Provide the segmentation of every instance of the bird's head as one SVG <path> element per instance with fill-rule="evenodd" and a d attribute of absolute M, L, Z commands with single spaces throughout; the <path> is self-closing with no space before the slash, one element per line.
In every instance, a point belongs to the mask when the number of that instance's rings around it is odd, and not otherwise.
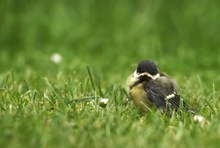
<path fill-rule="evenodd" d="M 140 62 L 139 63 L 136 70 L 135 71 L 133 75 L 135 77 L 141 80 L 145 80 L 156 79 L 159 75 L 160 77 L 160 73 L 156 65 L 153 61 L 148 60 L 144 60 Z"/>
<path fill-rule="evenodd" d="M 144 60 L 140 62 L 139 63 L 137 67 L 137 68 L 133 74 L 129 77 L 127 82 L 129 89 L 131 89 L 138 84 L 143 82 L 144 81 L 154 80 L 159 77 L 160 77 L 160 73 L 155 63 L 149 60 Z"/>

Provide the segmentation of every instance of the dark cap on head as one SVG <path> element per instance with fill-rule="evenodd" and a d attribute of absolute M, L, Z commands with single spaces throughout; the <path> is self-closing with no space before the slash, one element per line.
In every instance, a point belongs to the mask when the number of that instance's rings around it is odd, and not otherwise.
<path fill-rule="evenodd" d="M 156 65 L 153 61 L 147 60 L 143 60 L 145 61 L 142 61 L 138 64 L 137 69 L 137 73 L 140 73 L 147 72 L 152 75 L 156 75 L 158 72 L 158 70 Z"/>

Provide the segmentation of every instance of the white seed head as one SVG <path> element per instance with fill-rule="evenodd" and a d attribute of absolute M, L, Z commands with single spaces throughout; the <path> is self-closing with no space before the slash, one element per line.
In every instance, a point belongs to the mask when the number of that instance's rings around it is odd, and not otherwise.
<path fill-rule="evenodd" d="M 108 98 L 101 98 L 99 101 L 99 105 L 102 107 L 106 107 L 107 104 L 109 100 Z"/>
<path fill-rule="evenodd" d="M 51 60 L 52 62 L 57 64 L 61 62 L 62 61 L 62 57 L 59 53 L 55 53 L 51 55 Z"/>

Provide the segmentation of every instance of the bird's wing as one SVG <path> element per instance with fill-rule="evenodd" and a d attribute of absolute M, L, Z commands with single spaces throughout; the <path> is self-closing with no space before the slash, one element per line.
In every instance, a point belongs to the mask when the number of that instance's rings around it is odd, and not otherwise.
<path fill-rule="evenodd" d="M 161 85 L 152 81 L 152 82 L 145 83 L 144 86 L 146 93 L 150 102 L 152 102 L 158 108 L 165 108 L 169 109 L 171 107 L 173 109 L 177 110 L 179 108 L 180 102 L 180 95 L 176 93 L 174 89 L 171 89 L 171 87 L 164 87 Z"/>

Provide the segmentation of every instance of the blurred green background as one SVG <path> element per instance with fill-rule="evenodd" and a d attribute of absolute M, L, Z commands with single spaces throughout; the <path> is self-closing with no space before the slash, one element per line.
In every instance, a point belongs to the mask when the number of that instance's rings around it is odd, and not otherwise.
<path fill-rule="evenodd" d="M 156 61 L 161 69 L 180 80 L 180 81 L 192 76 L 198 75 L 207 83 L 211 85 L 219 82 L 220 50 L 220 18 L 219 0 L 186 0 L 182 1 L 170 0 L 119 0 L 115 1 L 111 0 L 78 0 L 50 1 L 40 0 L 36 1 L 30 0 L 1 0 L 0 3 L 0 68 L 1 73 L 6 72 L 13 69 L 16 73 L 20 73 L 24 76 L 29 71 L 52 76 L 56 75 L 59 71 L 69 71 L 73 70 L 86 72 L 86 65 L 93 67 L 101 76 L 104 80 L 109 79 L 113 83 L 118 81 L 121 83 L 125 81 L 128 74 L 132 72 L 135 68 L 135 64 L 143 59 L 151 59 Z M 58 65 L 51 63 L 50 56 L 55 52 L 60 53 L 63 58 L 62 63 Z"/>
<path fill-rule="evenodd" d="M 0 0 L 0 141 L 0 146 L 5 147 L 112 147 L 142 147 L 146 145 L 150 147 L 218 147 L 220 139 L 220 113 L 219 108 L 220 82 L 220 0 L 214 0 L 101 0 L 52 0 Z M 207 126 L 203 127 L 192 120 L 191 116 L 177 118 L 174 116 L 168 121 L 162 116 L 154 112 L 141 118 L 128 99 L 125 89 L 126 79 L 135 69 L 136 64 L 142 59 L 150 59 L 156 61 L 160 69 L 176 79 L 180 87 L 180 92 L 185 101 L 207 119 Z M 109 98 L 109 102 L 106 108 L 99 107 L 97 100 L 83 103 L 76 103 L 86 96 L 91 98 L 95 96 Z M 55 53 L 61 54 L 63 60 L 59 63 L 51 62 L 51 56 Z M 91 82 L 87 70 L 88 65 L 90 69 L 95 83 L 95 88 Z"/>

